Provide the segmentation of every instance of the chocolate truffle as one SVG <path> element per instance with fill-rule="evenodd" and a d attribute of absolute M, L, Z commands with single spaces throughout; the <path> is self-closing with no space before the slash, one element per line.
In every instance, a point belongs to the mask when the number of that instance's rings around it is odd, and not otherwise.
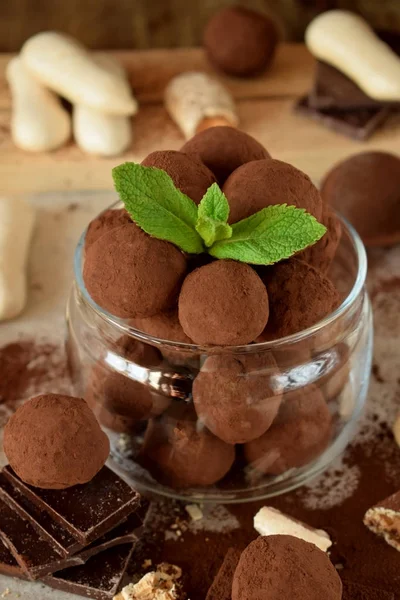
<path fill-rule="evenodd" d="M 340 577 L 327 554 L 313 544 L 289 535 L 259 536 L 243 551 L 234 575 L 232 590 L 232 600 L 342 600 L 342 585 Z"/>
<path fill-rule="evenodd" d="M 335 256 L 340 240 L 342 232 L 341 222 L 336 215 L 328 206 L 324 206 L 324 210 L 321 222 L 327 227 L 327 231 L 320 240 L 299 254 L 298 258 L 308 263 L 323 273 L 327 272 Z"/>
<path fill-rule="evenodd" d="M 198 205 L 209 187 L 216 181 L 214 176 L 210 169 L 195 155 L 177 151 L 168 150 L 166 151 L 156 151 L 151 153 L 143 160 L 141 164 L 148 167 L 153 167 L 164 170 L 172 179 L 176 187 L 190 198 Z"/>
<path fill-rule="evenodd" d="M 46 394 L 32 399 L 20 407 L 7 423 L 4 432 L 4 450 L 11 466 L 20 478 L 27 484 L 44 489 L 63 489 L 90 481 L 105 464 L 109 453 L 109 440 L 100 427 L 93 413 L 83 399 L 53 394 Z"/>
<path fill-rule="evenodd" d="M 133 324 L 138 329 L 146 333 L 158 338 L 169 341 L 190 344 L 194 342 L 185 334 L 179 321 L 177 309 L 172 310 L 144 319 L 136 319 Z M 193 356 L 190 352 L 186 352 L 182 350 L 170 350 L 163 347 L 161 351 L 163 356 L 170 362 L 177 365 L 182 364 L 186 364 Z"/>
<path fill-rule="evenodd" d="M 270 17 L 241 6 L 232 6 L 220 10 L 209 20 L 204 33 L 204 45 L 210 60 L 215 66 L 227 74 L 242 77 L 248 77 L 262 73 L 271 63 L 273 59 L 278 40 L 278 32 L 275 24 Z"/>
<path fill-rule="evenodd" d="M 267 326 L 260 339 L 267 340 L 278 339 L 304 330 L 317 323 L 336 308 L 340 301 L 338 292 L 332 282 L 314 267 L 296 258 L 292 258 L 265 269 L 262 278 L 267 289 L 270 303 L 270 314 Z"/>
<path fill-rule="evenodd" d="M 247 442 L 259 437 L 270 427 L 277 414 L 281 400 L 280 388 L 274 389 L 275 379 L 278 372 L 275 360 L 269 352 L 261 354 L 235 355 L 218 355 L 208 357 L 196 378 L 193 385 L 193 400 L 198 417 L 208 428 L 214 434 L 225 442 L 233 444 Z"/>
<path fill-rule="evenodd" d="M 218 260 L 197 269 L 188 275 L 184 281 L 179 298 L 179 319 L 185 333 L 199 345 L 244 345 L 255 340 L 263 330 L 267 322 L 269 313 L 267 292 L 263 283 L 255 271 L 249 265 L 229 260 Z"/>
<path fill-rule="evenodd" d="M 151 237 L 137 227 L 129 224 L 109 231 L 91 245 L 87 251 L 83 274 L 85 285 L 90 295 L 96 303 L 117 317 L 125 318 L 148 317 L 170 308 L 176 300 L 181 282 L 186 270 L 186 258 L 180 250 L 168 242 Z"/>
<path fill-rule="evenodd" d="M 158 421 L 150 421 L 145 437 L 144 444 L 141 452 L 144 459 L 143 463 L 161 482 L 176 488 L 183 488 L 212 485 L 223 478 L 229 471 L 235 459 L 235 448 L 216 437 L 193 419 L 178 420 L 162 418 Z"/>
<path fill-rule="evenodd" d="M 325 449 L 328 445 L 331 437 L 332 420 L 329 410 L 321 392 L 315 385 L 309 385 L 303 388 L 285 393 L 282 402 L 277 418 L 267 432 L 259 438 L 250 442 L 245 445 L 245 454 L 248 461 L 257 471 L 267 474 L 279 475 L 292 468 L 298 468 L 317 458 Z"/>
<path fill-rule="evenodd" d="M 400 242 L 400 158 L 389 153 L 373 151 L 361 153 L 344 160 L 327 173 L 323 182 L 321 192 L 323 199 L 348 219 L 356 229 L 367 246 L 387 246 Z"/>
<path fill-rule="evenodd" d="M 126 418 L 132 421 L 139 421 L 159 414 L 169 406 L 170 398 L 154 393 L 150 387 L 119 372 L 113 371 L 109 365 L 99 362 L 92 369 L 87 392 L 85 396 L 87 401 L 93 393 L 95 401 L 111 414 Z M 125 336 L 116 345 L 115 354 L 126 360 L 128 366 L 133 367 L 137 366 L 147 368 L 157 367 L 162 361 L 161 355 L 156 348 Z"/>
<path fill-rule="evenodd" d="M 231 127 L 223 126 L 217 126 L 198 133 L 188 141 L 184 145 L 181 149 L 182 152 L 193 154 L 197 154 L 205 165 L 211 170 L 217 179 L 218 183 L 222 185 L 231 173 L 242 165 L 251 161 L 260 160 L 270 158 L 269 154 L 265 148 L 251 136 L 241 131 Z"/>
<path fill-rule="evenodd" d="M 259 211 L 271 205 L 282 204 L 293 205 L 298 208 L 302 208 L 314 216 L 317 220 L 321 220 L 322 216 L 323 206 L 320 194 L 307 175 L 290 164 L 274 159 L 265 159 L 246 163 L 233 172 L 226 181 L 223 187 L 223 191 L 227 197 L 230 208 L 229 222 L 234 223 L 246 218 Z"/>
<path fill-rule="evenodd" d="M 85 238 L 85 248 L 86 250 L 98 239 L 104 234 L 111 230 L 127 224 L 131 224 L 135 226 L 131 218 L 126 210 L 124 208 L 120 209 L 107 209 L 90 222 L 89 226 L 88 226 Z"/>
<path fill-rule="evenodd" d="M 100 424 L 105 427 L 116 433 L 132 433 L 136 430 L 138 423 L 137 421 L 128 417 L 121 416 L 110 411 L 99 402 L 99 397 L 91 385 L 89 386 L 85 393 L 85 400 L 95 415 Z"/>

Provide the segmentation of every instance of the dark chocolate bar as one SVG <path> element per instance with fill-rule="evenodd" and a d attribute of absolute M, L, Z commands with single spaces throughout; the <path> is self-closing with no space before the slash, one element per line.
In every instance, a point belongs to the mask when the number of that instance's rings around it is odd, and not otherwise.
<path fill-rule="evenodd" d="M 4 544 L 0 539 L 0 574 L 11 577 L 17 577 L 23 579 L 27 579 L 23 572 L 21 568 L 8 548 Z"/>
<path fill-rule="evenodd" d="M 94 557 L 90 558 L 86 564 L 81 566 L 69 568 L 47 577 L 42 581 L 53 588 L 73 593 L 97 600 L 108 600 L 113 598 L 119 591 L 123 577 L 127 567 L 133 551 L 133 545 L 129 545 L 125 545 L 109 549 Z"/>
<path fill-rule="evenodd" d="M 22 493 L 27 498 L 42 510 L 47 512 L 55 521 L 63 527 L 77 540 L 85 546 L 106 533 L 124 520 L 130 514 L 140 507 L 140 495 L 115 473 L 107 467 L 103 467 L 99 473 L 87 484 L 75 486 L 64 490 L 47 490 L 33 487 L 25 484 L 8 465 L 2 472 L 5 477 L 15 485 Z"/>
<path fill-rule="evenodd" d="M 53 547 L 55 551 L 62 555 L 67 556 L 74 554 L 85 546 L 79 542 L 62 526 L 58 523 L 46 512 L 39 509 L 39 507 L 32 502 L 9 480 L 0 472 L 0 498 L 13 509 L 23 518 L 29 520 L 32 526 L 36 529 L 37 533 L 49 543 Z"/>
<path fill-rule="evenodd" d="M 142 521 L 138 514 L 133 513 L 121 524 L 111 531 L 92 543 L 80 552 L 72 556 L 66 556 L 56 551 L 53 546 L 40 534 L 44 533 L 40 528 L 34 527 L 32 517 L 23 511 L 15 510 L 14 506 L 9 505 L 0 497 L 0 537 L 4 545 L 9 549 L 15 560 L 28 578 L 34 580 L 57 571 L 86 563 L 89 558 L 110 548 L 124 544 L 136 543 L 142 527 Z"/>
<path fill-rule="evenodd" d="M 306 95 L 300 99 L 295 106 L 294 110 L 299 114 L 306 116 L 316 121 L 337 132 L 357 140 L 363 141 L 369 138 L 377 129 L 381 125 L 386 121 L 390 114 L 390 109 L 386 107 L 371 109 L 367 108 L 363 109 L 343 111 L 323 110 L 316 109 L 310 106 L 309 99 Z"/>
<path fill-rule="evenodd" d="M 343 581 L 343 593 L 342 600 L 394 600 L 395 598 L 393 593 L 377 588 L 368 586 L 354 582 Z"/>
<path fill-rule="evenodd" d="M 234 548 L 230 548 L 225 556 L 224 560 L 214 580 L 207 593 L 206 600 L 231 600 L 233 577 L 241 555 L 240 551 Z"/>
<path fill-rule="evenodd" d="M 29 579 L 36 579 L 42 576 L 56 571 L 59 563 L 64 557 L 54 550 L 52 546 L 40 536 L 27 519 L 23 518 L 0 498 L 0 537 L 5 546 L 9 549 L 16 561 Z"/>
<path fill-rule="evenodd" d="M 384 106 L 390 106 L 400 108 L 400 102 L 384 102 L 371 98 L 360 89 L 352 80 L 335 68 L 323 62 L 317 61 L 317 65 L 315 77 L 315 82 L 309 96 L 309 101 L 310 107 L 320 110 L 351 110 L 368 108 L 373 109 L 381 108 Z M 400 55 L 400 34 L 395 32 L 377 32 L 380 38 L 387 43 L 396 54 Z"/>

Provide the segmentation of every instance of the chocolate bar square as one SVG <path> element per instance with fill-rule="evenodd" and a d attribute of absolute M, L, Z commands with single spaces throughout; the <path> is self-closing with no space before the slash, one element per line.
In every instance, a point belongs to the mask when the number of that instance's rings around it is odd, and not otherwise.
<path fill-rule="evenodd" d="M 333 130 L 354 139 L 363 141 L 369 138 L 386 120 L 390 114 L 390 109 L 386 107 L 377 108 L 373 109 L 367 108 L 357 110 L 339 111 L 314 109 L 311 105 L 308 96 L 303 96 L 297 103 L 294 109 L 298 114 L 306 116 L 320 123 Z"/>
<path fill-rule="evenodd" d="M 59 590 L 66 591 L 97 600 L 108 600 L 113 598 L 119 591 L 123 577 L 127 567 L 133 551 L 133 545 L 124 545 L 118 547 L 109 549 L 92 558 L 84 565 L 63 570 L 51 576 L 46 577 L 43 581 L 51 587 Z"/>
<path fill-rule="evenodd" d="M 2 472 L 7 479 L 20 490 L 22 494 L 41 510 L 46 512 L 60 525 L 64 528 L 80 543 L 85 546 L 119 524 L 131 513 L 138 509 L 140 505 L 140 495 L 115 473 L 107 467 L 103 467 L 99 473 L 87 484 L 74 486 L 63 490 L 50 490 L 35 488 L 24 483 L 8 465 Z"/>

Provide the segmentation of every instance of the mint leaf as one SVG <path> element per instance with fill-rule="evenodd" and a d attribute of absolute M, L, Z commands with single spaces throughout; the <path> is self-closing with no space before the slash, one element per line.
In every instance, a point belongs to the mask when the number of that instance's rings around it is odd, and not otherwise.
<path fill-rule="evenodd" d="M 224 259 L 232 259 L 253 264 L 272 264 L 289 257 L 318 241 L 326 233 L 326 227 L 318 222 L 315 218 L 304 210 L 284 204 L 270 206 L 247 218 L 232 225 L 232 237 L 227 240 L 217 242 L 209 249 L 209 253 L 217 258 Z"/>
<path fill-rule="evenodd" d="M 206 217 L 221 222 L 226 223 L 229 216 L 229 204 L 225 195 L 219 187 L 217 183 L 213 183 L 204 195 L 198 207 L 198 218 Z"/>
<path fill-rule="evenodd" d="M 115 187 L 128 212 L 136 224 L 147 233 L 157 238 L 171 242 L 186 252 L 196 254 L 205 251 L 201 236 L 196 232 L 197 212 L 197 206 L 192 200 L 176 188 L 170 176 L 163 170 L 128 162 L 113 168 L 112 173 Z"/>
<path fill-rule="evenodd" d="M 229 215 L 229 205 L 226 197 L 216 182 L 208 188 L 198 207 L 198 220 L 196 225 L 196 229 L 203 239 L 208 248 L 218 241 L 230 238 L 232 234 L 232 230 L 230 226 L 227 222 Z"/>
<path fill-rule="evenodd" d="M 211 247 L 215 242 L 220 240 L 229 239 L 232 235 L 232 230 L 231 226 L 226 223 L 216 221 L 208 217 L 202 216 L 204 217 L 199 218 L 196 225 L 196 229 L 204 241 L 207 248 Z"/>

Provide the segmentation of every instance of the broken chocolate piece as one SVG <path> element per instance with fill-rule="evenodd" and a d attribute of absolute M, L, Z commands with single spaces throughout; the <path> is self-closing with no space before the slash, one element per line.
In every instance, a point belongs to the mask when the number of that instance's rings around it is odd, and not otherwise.
<path fill-rule="evenodd" d="M 0 537 L 5 546 L 9 549 L 14 558 L 25 574 L 30 579 L 35 579 L 53 572 L 57 570 L 57 565 L 63 557 L 53 549 L 53 547 L 45 540 L 39 536 L 37 532 L 28 521 L 23 518 L 2 500 L 0 500 Z"/>
<path fill-rule="evenodd" d="M 379 126 L 383 124 L 390 114 L 390 108 L 386 107 L 376 108 L 367 108 L 356 110 L 337 111 L 316 109 L 311 106 L 308 96 L 303 96 L 297 103 L 294 108 L 295 112 L 301 115 L 307 116 L 316 121 L 337 132 L 345 135 L 351 138 L 363 141 L 367 139 L 376 131 Z"/>
<path fill-rule="evenodd" d="M 0 473 L 0 497 L 9 507 L 13 509 L 24 519 L 28 520 L 39 535 L 47 541 L 57 553 L 66 556 L 76 553 L 83 548 L 83 544 L 79 543 L 63 526 L 58 523 L 46 512 L 41 510 L 32 502 L 10 481 Z"/>
<path fill-rule="evenodd" d="M 0 574 L 10 577 L 16 577 L 22 579 L 26 579 L 25 575 L 10 551 L 4 544 L 1 540 L 0 542 Z"/>
<path fill-rule="evenodd" d="M 376 588 L 353 582 L 342 581 L 343 585 L 343 593 L 342 600 L 394 600 L 394 594 L 381 589 Z"/>
<path fill-rule="evenodd" d="M 371 531 L 379 536 L 383 537 L 386 542 L 400 552 L 400 490 L 368 510 L 364 517 L 364 523 Z"/>
<path fill-rule="evenodd" d="M 133 545 L 129 544 L 125 544 L 116 548 L 111 548 L 94 557 L 90 558 L 86 564 L 76 567 L 69 568 L 47 577 L 42 581 L 53 588 L 73 593 L 97 600 L 105 600 L 112 599 L 119 590 L 123 576 L 125 572 L 133 550 Z"/>
<path fill-rule="evenodd" d="M 110 548 L 124 544 L 137 542 L 142 522 L 136 514 L 130 515 L 126 521 L 77 554 L 68 557 L 60 555 L 38 532 L 32 525 L 29 515 L 26 514 L 27 519 L 0 500 L 0 537 L 4 544 L 10 551 L 16 562 L 28 578 L 33 580 L 67 568 L 84 564 L 92 557 Z"/>
<path fill-rule="evenodd" d="M 224 560 L 212 584 L 207 593 L 206 600 L 231 600 L 232 590 L 232 584 L 235 571 L 240 559 L 241 553 L 240 551 L 234 548 L 230 548 L 225 556 Z"/>
<path fill-rule="evenodd" d="M 103 535 L 115 527 L 140 506 L 140 495 L 115 473 L 105 466 L 88 484 L 75 486 L 62 490 L 48 490 L 34 488 L 26 484 L 7 466 L 2 470 L 7 479 L 17 486 L 25 496 L 42 510 L 50 514 L 55 521 L 65 528 L 82 544 L 86 545 Z"/>

